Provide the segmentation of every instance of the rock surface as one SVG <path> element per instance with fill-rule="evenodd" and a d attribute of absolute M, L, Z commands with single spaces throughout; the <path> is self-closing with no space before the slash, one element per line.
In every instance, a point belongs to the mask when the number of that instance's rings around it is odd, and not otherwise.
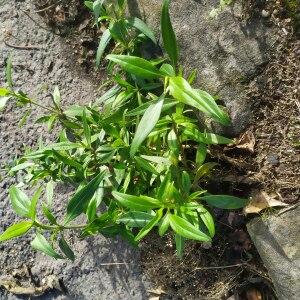
<path fill-rule="evenodd" d="M 85 241 L 79 241 L 77 237 L 71 242 L 77 256 L 74 263 L 52 259 L 34 251 L 30 246 L 33 236 L 28 235 L 24 237 L 0 244 L 0 283 L 14 276 L 24 285 L 31 284 L 41 286 L 48 280 L 49 276 L 54 276 L 61 281 L 68 291 L 68 296 L 63 295 L 59 292 L 50 292 L 41 296 L 40 299 L 135 299 L 139 300 L 147 298 L 146 291 L 149 284 L 142 274 L 140 267 L 139 252 L 123 242 L 107 240 L 100 235 Z M 48 30 L 39 16 L 33 12 L 36 8 L 32 4 L 31 0 L 22 1 L 18 0 L 1 0 L 0 14 L 0 86 L 4 86 L 4 75 L 5 61 L 11 53 L 14 67 L 13 78 L 16 89 L 21 89 L 45 105 L 50 98 L 49 94 L 53 91 L 53 86 L 58 85 L 61 91 L 63 107 L 78 103 L 87 103 L 94 100 L 98 93 L 97 87 L 88 77 L 86 73 L 75 68 L 74 58 L 66 41 Z M 19 219 L 12 210 L 8 197 L 8 188 L 16 182 L 15 178 L 7 177 L 3 171 L 4 166 L 23 153 L 24 145 L 34 146 L 38 138 L 42 135 L 45 141 L 53 138 L 44 128 L 34 123 L 38 115 L 43 114 L 41 110 L 34 111 L 28 123 L 20 129 L 18 124 L 24 113 L 24 108 L 9 105 L 6 109 L 0 113 L 0 163 L 1 167 L 0 186 L 0 232 Z M 55 198 L 58 216 L 62 216 L 64 208 L 72 190 L 63 186 L 56 189 Z M 30 297 L 19 297 L 7 292 L 4 288 L 0 288 L 0 299 L 27 299 Z M 18 49 L 7 46 L 5 42 L 17 46 L 29 46 L 28 48 Z M 23 274 L 24 265 L 31 273 Z"/>
<path fill-rule="evenodd" d="M 247 227 L 250 235 L 271 277 L 280 300 L 298 300 L 300 293 L 300 242 L 299 238 L 300 218 L 300 205 L 283 213 L 278 216 L 276 215 L 269 217 L 266 221 L 258 217 L 250 221 Z"/>
<path fill-rule="evenodd" d="M 205 89 L 212 94 L 219 95 L 229 109 L 232 119 L 232 125 L 228 132 L 234 135 L 241 133 L 249 123 L 251 119 L 250 105 L 245 94 L 245 83 L 259 73 L 260 68 L 268 62 L 268 56 L 276 40 L 276 30 L 269 26 L 269 21 L 258 13 L 247 20 L 242 19 L 242 8 L 237 4 L 226 9 L 215 18 L 211 18 L 209 14 L 217 5 L 219 1 L 213 0 L 185 0 L 172 0 L 171 5 L 171 19 L 178 39 L 181 52 L 181 62 L 188 71 L 198 69 L 198 86 Z M 159 32 L 159 23 L 162 0 L 128 0 L 130 14 L 139 16 Z"/>

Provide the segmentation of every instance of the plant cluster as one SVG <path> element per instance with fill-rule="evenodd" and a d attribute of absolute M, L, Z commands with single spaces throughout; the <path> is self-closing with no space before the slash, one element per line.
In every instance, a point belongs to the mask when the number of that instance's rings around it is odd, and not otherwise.
<path fill-rule="evenodd" d="M 227 209 L 236 209 L 245 205 L 246 200 L 226 195 L 213 195 L 199 186 L 199 180 L 207 175 L 216 164 L 212 162 L 205 162 L 210 145 L 233 143 L 230 139 L 199 128 L 198 114 L 202 113 L 220 124 L 227 125 L 230 121 L 226 112 L 219 106 L 211 95 L 204 91 L 191 86 L 195 78 L 195 71 L 184 79 L 182 68 L 178 68 L 179 51 L 169 14 L 169 0 L 164 0 L 162 5 L 161 30 L 165 50 L 168 55 L 169 64 L 166 58 L 147 60 L 141 57 L 129 55 L 109 54 L 106 58 L 110 62 L 111 74 L 114 85 L 94 103 L 86 106 L 75 105 L 65 109 L 61 107 L 59 89 L 55 88 L 52 99 L 52 105 L 45 107 L 24 93 L 13 89 L 11 62 L 6 68 L 7 87 L 0 89 L 2 107 L 9 100 L 15 99 L 17 104 L 30 107 L 37 106 L 44 108 L 47 114 L 36 120 L 47 124 L 50 130 L 58 122 L 61 127 L 56 143 L 45 145 L 41 140 L 36 150 L 26 149 L 24 156 L 18 159 L 9 172 L 13 174 L 22 170 L 24 184 L 37 187 L 32 199 L 16 186 L 10 187 L 9 194 L 14 211 L 25 220 L 11 226 L 0 235 L 0 241 L 8 240 L 34 230 L 36 235 L 31 244 L 34 248 L 57 259 L 66 257 L 73 260 L 75 256 L 64 236 L 66 230 L 78 230 L 80 238 L 96 234 L 112 237 L 118 235 L 135 245 L 155 227 L 161 237 L 173 230 L 178 256 L 183 253 L 184 243 L 188 239 L 204 242 L 210 242 L 216 233 L 211 206 Z M 64 219 L 58 218 L 54 212 L 52 202 L 55 182 L 67 182 L 75 187 L 76 191 L 67 204 Z M 103 6 L 103 0 L 88 3 L 93 8 L 96 20 L 103 18 L 103 14 L 112 11 L 116 19 L 111 18 L 110 29 L 121 20 L 127 24 L 122 14 L 115 13 L 114 6 Z M 84 214 L 86 222 L 82 225 L 74 224 L 74 220 Z M 119 1 L 117 6 L 123 13 L 125 2 Z M 38 205 L 45 186 L 44 201 Z"/>

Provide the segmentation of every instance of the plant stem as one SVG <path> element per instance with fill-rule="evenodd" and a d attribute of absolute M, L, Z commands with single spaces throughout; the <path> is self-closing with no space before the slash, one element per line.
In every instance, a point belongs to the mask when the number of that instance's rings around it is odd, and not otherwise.
<path fill-rule="evenodd" d="M 34 225 L 38 227 L 43 229 L 52 231 L 55 230 L 68 230 L 77 229 L 81 229 L 87 226 L 85 225 L 87 224 L 81 225 L 77 225 L 67 226 L 56 224 L 58 225 L 49 225 L 43 224 L 36 220 L 35 222 L 34 220 Z"/>

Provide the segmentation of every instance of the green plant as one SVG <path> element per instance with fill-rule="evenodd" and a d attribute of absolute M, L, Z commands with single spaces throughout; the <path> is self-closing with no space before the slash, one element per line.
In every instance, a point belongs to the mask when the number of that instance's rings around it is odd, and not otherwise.
<path fill-rule="evenodd" d="M 230 139 L 199 129 L 197 116 L 199 112 L 226 126 L 230 121 L 228 115 L 215 101 L 211 95 L 204 91 L 191 86 L 196 74 L 192 72 L 186 81 L 182 75 L 182 70 L 178 66 L 179 51 L 169 15 L 169 0 L 164 0 L 162 12 L 162 35 L 165 48 L 172 64 L 167 64 L 163 61 L 149 60 L 134 56 L 110 54 L 106 57 L 113 65 L 113 76 L 115 85 L 93 104 L 86 106 L 75 105 L 65 110 L 61 107 L 59 89 L 55 88 L 52 99 L 52 105 L 45 107 L 22 92 L 13 90 L 11 62 L 9 62 L 6 73 L 8 87 L 0 89 L 0 95 L 5 102 L 10 98 L 16 99 L 17 104 L 29 107 L 40 106 L 48 112 L 36 122 L 46 122 L 50 131 L 57 121 L 62 127 L 55 144 L 45 145 L 40 140 L 38 148 L 34 151 L 27 149 L 24 154 L 10 169 L 10 173 L 23 172 L 23 184 L 39 187 L 31 199 L 15 185 L 10 188 L 10 198 L 15 212 L 27 220 L 13 225 L 0 235 L 0 242 L 21 235 L 35 228 L 36 236 L 32 243 L 33 247 L 57 259 L 66 257 L 74 261 L 74 254 L 65 238 L 65 231 L 72 229 L 80 231 L 80 238 L 99 233 L 108 236 L 120 235 L 134 246 L 155 227 L 161 237 L 171 229 L 173 231 L 178 255 L 182 255 L 185 241 L 189 239 L 206 242 L 211 241 L 215 233 L 215 227 L 210 207 L 213 206 L 226 209 L 236 209 L 245 205 L 246 200 L 226 195 L 213 195 L 199 186 L 200 179 L 206 176 L 217 165 L 212 162 L 205 163 L 206 155 L 210 145 L 233 143 Z M 58 220 L 52 207 L 54 184 L 60 181 L 67 182 L 77 189 L 74 195 L 68 202 L 64 219 Z M 45 184 L 45 199 L 41 205 L 44 223 L 37 212 L 38 202 Z M 74 219 L 85 214 L 85 221 L 82 225 L 74 224 Z M 44 232 L 51 232 L 50 243 L 45 237 Z"/>
<path fill-rule="evenodd" d="M 128 17 L 125 15 L 127 4 L 127 0 L 97 0 L 93 1 L 85 1 L 85 5 L 93 12 L 96 27 L 101 23 L 102 26 L 106 28 L 101 37 L 96 57 L 96 65 L 99 66 L 101 59 L 106 48 L 112 39 L 114 41 L 114 45 L 112 52 L 116 54 L 132 54 L 139 55 L 139 45 L 149 39 L 156 45 L 156 42 L 154 34 L 150 28 L 140 19 L 136 17 Z"/>

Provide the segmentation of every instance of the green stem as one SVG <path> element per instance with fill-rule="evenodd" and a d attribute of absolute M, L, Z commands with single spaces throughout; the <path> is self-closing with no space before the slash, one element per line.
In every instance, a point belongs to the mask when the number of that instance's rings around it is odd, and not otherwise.
<path fill-rule="evenodd" d="M 42 229 L 51 231 L 58 230 L 68 230 L 77 229 L 81 229 L 87 226 L 85 225 L 87 224 L 83 225 L 77 225 L 67 226 L 56 224 L 58 225 L 49 225 L 43 224 L 36 220 L 35 222 L 34 220 L 34 225 L 37 227 L 42 228 Z"/>

